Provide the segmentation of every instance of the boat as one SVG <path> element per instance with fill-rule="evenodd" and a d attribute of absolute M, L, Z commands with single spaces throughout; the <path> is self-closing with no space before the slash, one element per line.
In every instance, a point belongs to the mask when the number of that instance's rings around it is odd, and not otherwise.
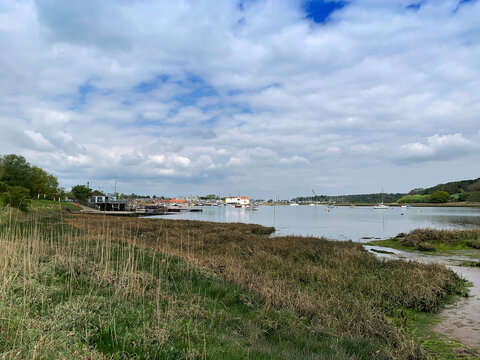
<path fill-rule="evenodd" d="M 374 205 L 374 209 L 388 209 L 390 208 L 386 205 L 385 205 L 383 201 L 384 195 L 383 186 L 382 189 L 382 202 L 378 204 L 375 207 Z"/>
<path fill-rule="evenodd" d="M 299 206 L 299 204 L 297 203 L 290 203 L 290 206 Z"/>

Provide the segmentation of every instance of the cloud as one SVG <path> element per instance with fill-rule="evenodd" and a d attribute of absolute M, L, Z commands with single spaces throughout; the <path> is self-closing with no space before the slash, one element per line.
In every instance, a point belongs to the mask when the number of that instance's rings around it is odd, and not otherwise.
<path fill-rule="evenodd" d="M 36 148 L 40 150 L 47 151 L 52 151 L 54 148 L 53 144 L 45 138 L 42 134 L 35 132 L 31 130 L 25 130 L 25 134 L 30 137 L 31 141 L 32 139 L 32 144 L 33 148 Z"/>
<path fill-rule="evenodd" d="M 428 137 L 426 143 L 422 143 L 418 142 L 406 144 L 401 146 L 397 159 L 403 163 L 421 162 L 428 161 L 444 161 L 466 156 L 474 152 L 480 153 L 480 144 L 466 138 L 460 133 L 444 135 L 435 135 Z"/>
<path fill-rule="evenodd" d="M 470 165 L 472 157 L 478 160 L 480 92 L 478 59 L 480 55 L 480 2 L 450 0 L 428 1 L 287 1 L 261 0 L 238 3 L 218 0 L 169 2 L 113 1 L 8 0 L 0 2 L 0 71 L 0 154 L 15 153 L 26 155 L 29 161 L 59 176 L 60 183 L 67 187 L 88 179 L 95 185 L 116 177 L 126 192 L 167 193 L 222 192 L 243 190 L 253 196 L 270 190 L 283 197 L 302 194 L 316 185 L 341 184 L 344 193 L 378 191 L 379 185 L 371 182 L 385 174 L 408 173 L 408 182 L 397 177 L 380 180 L 387 186 L 409 190 L 431 180 L 432 170 L 420 165 L 430 161 L 456 163 L 458 178 L 478 177 Z M 316 180 L 323 176 L 343 182 Z"/>
<path fill-rule="evenodd" d="M 310 164 L 310 162 L 306 159 L 303 157 L 296 155 L 293 156 L 288 158 L 284 158 L 280 159 L 279 163 L 283 165 L 287 165 L 306 164 Z"/>

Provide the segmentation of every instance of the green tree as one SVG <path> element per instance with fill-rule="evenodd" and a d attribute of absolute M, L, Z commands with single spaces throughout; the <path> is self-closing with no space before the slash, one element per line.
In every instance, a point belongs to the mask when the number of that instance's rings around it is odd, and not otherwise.
<path fill-rule="evenodd" d="M 23 156 L 13 154 L 9 154 L 4 156 L 0 158 L 0 165 L 3 169 L 2 179 L 0 180 L 11 186 L 21 186 L 30 190 L 31 190 L 32 186 L 32 169 L 30 165 Z"/>
<path fill-rule="evenodd" d="M 51 175 L 39 167 L 34 166 L 31 168 L 32 176 L 32 195 L 41 194 L 39 195 L 45 194 L 47 198 L 52 199 L 55 197 L 58 192 L 58 182 L 55 176 Z"/>
<path fill-rule="evenodd" d="M 73 187 L 72 186 L 71 193 L 74 197 L 80 201 L 86 202 L 91 195 L 92 194 L 92 190 L 87 187 L 83 185 L 77 185 Z"/>
<path fill-rule="evenodd" d="M 430 196 L 430 202 L 435 203 L 444 203 L 448 202 L 450 198 L 450 194 L 448 192 L 444 191 L 434 191 Z"/>

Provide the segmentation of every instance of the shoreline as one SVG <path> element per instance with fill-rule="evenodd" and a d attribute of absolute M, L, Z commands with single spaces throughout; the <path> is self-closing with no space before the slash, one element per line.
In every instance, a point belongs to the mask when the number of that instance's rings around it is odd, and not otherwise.
<path fill-rule="evenodd" d="M 412 208 L 417 207 L 467 207 L 465 208 L 474 207 L 480 207 L 480 202 L 451 202 L 447 203 L 421 203 L 409 204 Z M 357 207 L 372 207 L 377 205 L 377 203 L 335 203 L 337 204 L 330 204 L 337 207 L 349 207 L 353 205 Z M 258 205 L 265 206 L 289 206 L 289 203 L 258 203 Z M 405 204 L 395 203 L 385 203 L 386 206 L 393 207 L 400 207 Z M 310 203 L 302 203 L 298 206 L 310 206 Z M 315 206 L 326 206 L 331 205 L 329 204 L 315 204 Z"/>
<path fill-rule="evenodd" d="M 379 244 L 373 245 L 364 244 L 364 246 L 367 251 L 375 253 L 377 257 L 391 260 L 400 259 L 408 261 L 413 261 L 428 264 L 438 264 L 446 266 L 471 284 L 468 288 L 468 297 L 463 297 L 451 304 L 447 304 L 439 313 L 435 315 L 435 323 L 430 330 L 435 333 L 441 334 L 442 338 L 449 340 L 455 340 L 471 349 L 480 349 L 480 268 L 466 265 L 472 262 L 472 256 L 478 254 L 473 250 L 470 255 L 463 251 L 456 255 L 455 250 L 450 252 L 438 254 L 433 254 L 412 250 L 397 249 Z M 380 249 L 388 249 L 387 251 Z"/>

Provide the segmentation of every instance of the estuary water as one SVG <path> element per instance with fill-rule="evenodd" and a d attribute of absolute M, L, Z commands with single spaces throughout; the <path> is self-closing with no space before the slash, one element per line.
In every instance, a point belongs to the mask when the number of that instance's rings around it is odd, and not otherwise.
<path fill-rule="evenodd" d="M 384 210 L 375 209 L 371 207 L 335 207 L 300 205 L 302 206 L 259 206 L 257 211 L 228 207 L 202 207 L 203 212 L 184 212 L 161 216 L 153 216 L 163 218 L 196 220 L 218 222 L 232 222 L 253 223 L 277 228 L 273 236 L 294 235 L 299 235 L 321 237 L 338 240 L 348 240 L 366 242 L 373 238 L 384 239 L 392 237 L 401 232 L 408 232 L 417 228 L 427 228 L 446 229 L 480 227 L 480 208 L 452 207 L 414 207 L 405 209 L 394 207 Z"/>

